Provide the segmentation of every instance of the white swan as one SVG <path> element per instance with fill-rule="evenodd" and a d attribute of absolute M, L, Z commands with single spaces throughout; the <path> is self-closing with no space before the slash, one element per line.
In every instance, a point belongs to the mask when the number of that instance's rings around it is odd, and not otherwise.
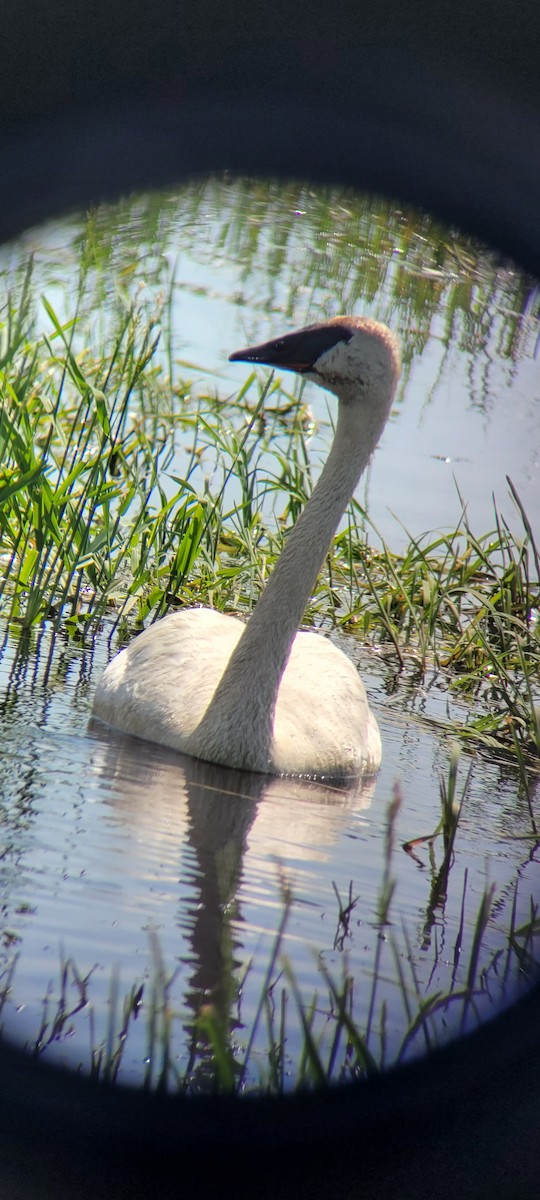
<path fill-rule="evenodd" d="M 337 426 L 330 454 L 311 497 L 290 535 L 267 585 L 247 623 L 206 608 L 189 609 L 171 614 L 139 635 L 111 661 L 99 682 L 94 701 L 94 714 L 120 730 L 212 762 L 258 772 L 334 777 L 374 773 L 381 762 L 381 740 L 377 724 L 369 709 L 364 687 L 353 663 L 323 635 L 297 631 L 337 525 L 378 442 L 390 410 L 400 370 L 399 342 L 386 326 L 366 318 L 337 317 L 229 356 L 231 361 L 247 361 L 295 371 L 336 394 L 339 401 Z"/>

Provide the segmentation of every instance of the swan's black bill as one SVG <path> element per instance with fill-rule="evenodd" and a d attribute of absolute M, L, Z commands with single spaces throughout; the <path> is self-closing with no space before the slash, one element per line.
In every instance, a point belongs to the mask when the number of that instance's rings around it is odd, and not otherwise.
<path fill-rule="evenodd" d="M 267 342 L 235 352 L 229 356 L 229 362 L 240 361 L 257 363 L 301 373 L 312 370 L 319 357 L 338 343 L 350 340 L 353 330 L 345 319 L 318 323 Z"/>

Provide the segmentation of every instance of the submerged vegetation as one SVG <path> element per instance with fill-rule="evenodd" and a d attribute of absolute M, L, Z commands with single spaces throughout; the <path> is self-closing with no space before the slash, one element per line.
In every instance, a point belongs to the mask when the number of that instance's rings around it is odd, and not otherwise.
<path fill-rule="evenodd" d="M 249 614 L 312 487 L 321 423 L 315 422 L 299 387 L 290 393 L 286 379 L 251 375 L 236 394 L 198 382 L 201 372 L 179 358 L 171 318 L 176 271 L 161 247 L 180 232 L 178 214 L 166 196 L 145 201 L 146 253 L 142 264 L 119 230 L 133 211 L 119 206 L 111 234 L 99 213 L 89 213 L 78 232 L 78 270 L 67 306 L 40 294 L 38 260 L 18 268 L 0 308 L 0 616 L 12 639 L 45 628 L 71 644 L 85 647 L 106 636 L 111 650 L 175 607 L 202 603 L 226 611 Z M 378 930 L 366 1021 L 358 1026 L 354 991 L 367 985 L 350 973 L 346 951 L 357 900 L 354 883 L 334 883 L 338 912 L 334 943 L 341 967 L 335 976 L 320 959 L 320 990 L 307 1000 L 283 943 L 295 896 L 283 876 L 283 912 L 249 1030 L 242 1023 L 242 979 L 225 1017 L 210 1000 L 190 1016 L 191 1054 L 180 1065 L 173 1051 L 175 1031 L 189 1020 L 173 999 L 176 968 L 166 968 L 158 940 L 152 933 L 153 978 L 136 981 L 122 997 L 118 977 L 110 987 L 107 1034 L 92 1008 L 92 972 L 80 973 L 70 955 L 62 957 L 59 983 L 45 998 L 40 1029 L 28 1043 L 34 1054 L 44 1054 L 87 1021 L 91 1076 L 109 1083 L 120 1077 L 134 1021 L 147 1022 L 146 1087 L 249 1092 L 258 1073 L 260 1089 L 272 1092 L 363 1077 L 472 1025 L 484 1001 L 503 1000 L 511 984 L 530 982 L 536 970 L 539 917 L 533 901 L 527 921 L 518 920 L 517 883 L 502 950 L 483 950 L 483 936 L 497 901 L 489 884 L 476 904 L 467 956 L 456 938 L 451 986 L 444 992 L 419 987 L 412 950 L 405 954 L 396 934 L 392 864 L 400 791 L 397 785 L 388 818 L 376 919 Z M 421 689 L 436 688 L 449 704 L 437 727 L 463 748 L 495 750 L 514 765 L 529 817 L 527 839 L 538 840 L 532 796 L 540 754 L 540 548 L 516 480 L 509 479 L 506 502 L 494 501 L 490 529 L 472 529 L 464 496 L 456 528 L 406 538 L 397 553 L 378 532 L 366 507 L 354 499 L 321 573 L 305 617 L 354 654 L 364 646 L 402 691 L 404 711 Z M 316 312 L 355 311 L 362 300 L 379 319 L 408 328 L 403 377 L 427 346 L 436 317 L 446 354 L 453 343 L 471 355 L 488 343 L 514 369 L 534 301 L 531 282 L 481 256 L 472 242 L 436 231 L 429 219 L 337 194 L 246 183 L 229 190 L 213 183 L 185 189 L 181 219 L 186 229 L 203 224 L 210 199 L 221 207 L 207 242 L 217 272 L 221 254 L 241 265 L 242 291 L 232 301 L 303 322 Z M 424 947 L 437 937 L 435 913 L 444 907 L 459 837 L 458 823 L 468 781 L 458 786 L 457 750 L 440 785 L 441 820 L 427 837 L 421 829 L 404 847 L 417 866 L 428 847 L 432 885 L 422 936 Z M 400 1038 L 391 1035 L 384 989 L 392 976 L 405 1014 Z M 16 984 L 16 954 L 0 976 L 2 1020 Z M 262 306 L 252 285 L 251 266 L 263 257 L 268 290 Z M 306 259 L 297 228 L 309 207 L 311 255 Z M 482 409 L 484 394 L 479 372 L 471 374 L 471 401 Z M 301 1029 L 302 1050 L 295 1062 L 290 1054 L 291 1026 Z M 470 907 L 465 870 L 461 912 Z"/>

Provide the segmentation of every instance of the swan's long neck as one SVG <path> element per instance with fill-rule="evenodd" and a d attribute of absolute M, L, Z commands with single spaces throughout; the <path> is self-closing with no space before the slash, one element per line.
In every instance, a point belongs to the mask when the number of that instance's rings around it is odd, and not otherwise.
<path fill-rule="evenodd" d="M 228 761 L 232 763 L 231 752 L 235 747 L 236 765 L 258 770 L 265 769 L 259 760 L 262 746 L 269 750 L 277 690 L 297 631 L 337 526 L 380 436 L 387 415 L 374 408 L 366 425 L 366 402 L 339 404 L 337 427 L 328 459 L 306 507 L 289 535 L 283 552 L 232 656 L 199 728 L 202 738 L 208 738 L 216 728 L 227 737 Z"/>
<path fill-rule="evenodd" d="M 294 638 L 339 522 L 371 454 L 373 447 L 359 444 L 358 410 L 351 405 L 340 405 L 334 440 L 326 463 L 306 507 L 288 536 L 283 550 L 266 587 L 251 617 L 242 641 L 242 649 L 253 651 L 258 662 L 264 661 L 266 666 L 272 656 L 278 680 L 284 667 Z M 271 656 L 268 649 L 269 644 L 273 647 Z"/>

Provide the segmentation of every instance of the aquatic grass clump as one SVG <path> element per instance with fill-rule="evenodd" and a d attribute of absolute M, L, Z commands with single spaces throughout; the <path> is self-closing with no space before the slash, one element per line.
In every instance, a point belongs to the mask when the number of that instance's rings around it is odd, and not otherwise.
<path fill-rule="evenodd" d="M 507 482 L 521 528 L 515 533 L 495 508 L 495 529 L 479 537 L 471 531 L 464 508 L 461 524 L 449 533 L 411 539 L 403 554 L 394 554 L 374 530 L 382 548 L 372 547 L 364 530 L 373 526 L 356 501 L 348 530 L 338 537 L 332 569 L 333 592 L 338 598 L 336 621 L 342 628 L 357 628 L 371 641 L 381 638 L 394 649 L 401 668 L 415 671 L 418 679 L 435 670 L 442 682 L 476 709 L 461 732 L 489 746 L 501 745 L 534 757 L 540 756 L 539 722 L 540 702 L 540 581 L 539 554 L 532 528 L 512 480 Z"/>
<path fill-rule="evenodd" d="M 3 564 L 0 605 L 8 619 L 28 627 L 46 617 L 67 625 L 97 622 L 110 607 L 141 622 L 152 612 L 157 616 L 176 598 L 199 556 L 201 571 L 214 578 L 221 535 L 230 525 L 231 559 L 238 553 L 238 538 L 234 538 L 234 517 L 243 513 L 238 532 L 254 531 L 257 519 L 251 515 L 254 497 L 249 493 L 258 474 L 250 472 L 249 437 L 267 393 L 266 389 L 246 426 L 236 434 L 221 431 L 216 415 L 219 405 L 186 404 L 183 414 L 173 416 L 171 384 L 154 360 L 160 335 L 157 317 L 145 318 L 135 302 L 127 308 L 107 356 L 97 359 L 74 349 L 78 321 L 61 325 L 50 305 L 44 301 L 53 332 L 37 339 L 32 336 L 29 312 L 15 324 L 11 305 L 5 322 L 7 344 L 0 381 L 0 553 Z M 226 463 L 220 495 L 212 496 L 201 484 L 200 456 L 210 444 L 215 458 Z M 174 475 L 171 468 L 178 425 L 194 435 L 184 479 Z M 225 487 L 233 472 L 242 489 L 241 502 L 224 512 Z M 253 561 L 255 548 L 244 541 L 244 550 Z M 182 399 L 182 386 L 175 385 L 175 397 Z M 197 488 L 190 480 L 198 471 Z"/>
<path fill-rule="evenodd" d="M 146 482 L 149 474 L 140 468 L 147 447 L 139 441 L 133 453 L 129 416 L 132 396 L 153 357 L 156 331 L 150 323 L 135 347 L 136 316 L 133 308 L 126 312 L 124 323 L 108 359 L 86 362 L 84 352 L 76 356 L 72 347 L 77 321 L 61 326 L 49 304 L 44 302 L 53 329 L 50 336 L 32 340 L 31 331 L 12 342 L 4 361 L 1 383 L 3 400 L 0 416 L 0 536 L 5 569 L 0 587 L 0 599 L 10 618 L 28 626 L 52 612 L 69 619 L 77 613 L 85 593 L 87 613 L 95 603 L 96 615 L 103 611 L 120 566 L 124 540 L 121 527 L 124 516 L 141 498 L 141 475 Z M 141 504 L 133 522 L 134 537 L 149 520 Z M 159 462 L 160 438 L 156 438 L 156 449 Z"/>

